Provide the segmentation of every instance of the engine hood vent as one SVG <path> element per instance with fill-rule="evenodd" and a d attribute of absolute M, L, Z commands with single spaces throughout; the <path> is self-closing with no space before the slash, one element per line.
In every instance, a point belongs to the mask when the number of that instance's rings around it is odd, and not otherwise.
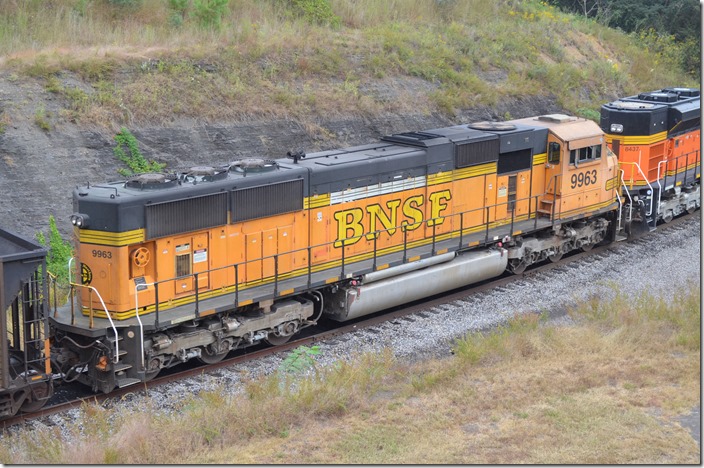
<path fill-rule="evenodd" d="M 469 124 L 468 127 L 472 129 L 478 130 L 489 131 L 507 131 L 516 130 L 516 126 L 512 124 L 501 122 L 481 121 L 483 122 L 478 122 Z"/>
<path fill-rule="evenodd" d="M 244 175 L 269 172 L 278 170 L 279 167 L 277 163 L 273 160 L 258 158 L 247 158 L 236 160 L 230 163 L 229 168 L 229 172 L 240 173 Z"/>
<path fill-rule="evenodd" d="M 179 185 L 179 180 L 177 174 L 161 173 L 142 173 L 144 174 L 139 174 L 132 177 L 125 182 L 125 188 L 130 188 L 143 190 L 147 189 L 151 190 L 156 189 L 165 189 Z"/>
<path fill-rule="evenodd" d="M 195 166 L 186 171 L 181 172 L 178 179 L 184 184 L 192 184 L 194 185 L 203 182 L 211 182 L 226 179 L 228 172 L 228 167 L 221 167 L 217 168 L 209 166 Z"/>

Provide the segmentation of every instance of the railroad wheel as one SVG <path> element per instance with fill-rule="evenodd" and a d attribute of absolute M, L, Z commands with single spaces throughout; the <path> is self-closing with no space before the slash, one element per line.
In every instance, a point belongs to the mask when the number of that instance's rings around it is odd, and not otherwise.
<path fill-rule="evenodd" d="M 276 326 L 276 331 L 269 333 L 265 341 L 274 346 L 282 345 L 289 341 L 293 335 L 297 332 L 298 326 L 296 322 L 288 322 L 277 327 Z"/>
<path fill-rule="evenodd" d="M 686 209 L 686 210 L 688 214 L 692 214 L 696 209 L 696 206 L 694 204 L 690 204 Z"/>
<path fill-rule="evenodd" d="M 33 384 L 30 389 L 30 392 L 27 398 L 20 407 L 20 411 L 29 413 L 38 411 L 46 404 L 51 393 L 51 383 L 47 381 Z"/>
<path fill-rule="evenodd" d="M 555 263 L 559 261 L 563 257 L 563 253 L 561 252 L 559 252 L 548 256 L 549 260 L 553 263 Z"/>
<path fill-rule="evenodd" d="M 511 272 L 518 275 L 523 273 L 527 267 L 528 266 L 524 259 L 512 259 L 509 264 L 509 268 Z"/>
<path fill-rule="evenodd" d="M 149 381 L 153 379 L 160 373 L 161 369 L 161 363 L 159 359 L 155 358 L 148 363 L 145 373 L 144 382 Z"/>
<path fill-rule="evenodd" d="M 671 222 L 673 218 L 673 214 L 672 210 L 667 210 L 662 218 L 662 221 L 667 224 Z"/>
<path fill-rule="evenodd" d="M 590 242 L 581 246 L 581 250 L 584 252 L 589 252 L 594 247 L 594 243 Z"/>
<path fill-rule="evenodd" d="M 230 343 L 227 339 L 222 341 L 213 343 L 204 347 L 199 358 L 198 359 L 202 362 L 206 364 L 214 364 L 219 362 L 223 360 L 230 350 Z"/>

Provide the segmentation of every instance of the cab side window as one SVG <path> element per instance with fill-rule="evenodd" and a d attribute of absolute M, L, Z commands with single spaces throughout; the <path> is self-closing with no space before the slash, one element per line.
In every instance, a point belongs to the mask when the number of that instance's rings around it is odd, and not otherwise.
<path fill-rule="evenodd" d="M 601 145 L 595 145 L 587 147 L 572 150 L 570 152 L 570 164 L 579 164 L 592 161 L 597 160 L 601 158 Z"/>
<path fill-rule="evenodd" d="M 560 161 L 560 155 L 561 147 L 559 143 L 555 142 L 550 142 L 548 150 L 548 164 L 558 164 Z"/>

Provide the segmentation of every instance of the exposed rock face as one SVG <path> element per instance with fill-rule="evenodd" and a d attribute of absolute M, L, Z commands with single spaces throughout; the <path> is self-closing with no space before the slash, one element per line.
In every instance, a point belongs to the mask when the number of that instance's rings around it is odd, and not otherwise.
<path fill-rule="evenodd" d="M 68 238 L 72 230 L 69 220 L 72 209 L 72 190 L 78 185 L 122 179 L 117 172 L 123 165 L 113 156 L 114 130 L 89 128 L 89 123 L 72 123 L 61 117 L 62 102 L 38 82 L 16 78 L 12 79 L 5 73 L 0 73 L 0 122 L 5 122 L 0 133 L 0 227 L 31 237 L 39 231 L 47 231 L 49 215 L 53 215 L 61 232 Z M 371 142 L 384 135 L 402 131 L 421 130 L 480 120 L 502 120 L 507 113 L 516 118 L 560 111 L 552 99 L 535 97 L 500 103 L 494 108 L 469 109 L 453 120 L 439 115 L 394 115 L 365 120 L 318 120 L 316 130 L 292 120 L 280 121 L 224 122 L 213 124 L 180 122 L 171 127 L 151 127 L 129 128 L 139 141 L 142 152 L 148 159 L 166 163 L 169 170 L 224 163 L 243 157 L 283 158 L 287 151 L 300 149 L 308 152 Z M 49 131 L 42 130 L 36 121 L 40 109 L 51 127 Z"/>

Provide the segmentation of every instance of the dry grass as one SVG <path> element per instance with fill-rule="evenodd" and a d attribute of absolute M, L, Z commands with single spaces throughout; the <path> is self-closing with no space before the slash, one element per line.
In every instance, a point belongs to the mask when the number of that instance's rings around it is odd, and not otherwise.
<path fill-rule="evenodd" d="M 0 460 L 4 463 L 256 463 L 275 464 L 350 463 L 535 464 L 698 463 L 701 452 L 690 434 L 675 421 L 700 403 L 700 289 L 696 286 L 675 293 L 670 303 L 645 295 L 634 301 L 619 293 L 611 302 L 592 301 L 570 313 L 579 324 L 567 327 L 547 326 L 539 315 L 523 316 L 490 333 L 470 335 L 456 344 L 454 358 L 411 365 L 396 362 L 390 354 L 368 355 L 306 378 L 289 379 L 276 375 L 248 382 L 240 396 L 226 397 L 222 388 L 200 394 L 185 401 L 179 411 L 169 416 L 154 414 L 148 399 L 139 413 L 120 413 L 90 405 L 84 407 L 82 423 L 65 429 L 72 435 L 68 443 L 58 430 L 44 430 L 4 438 L 0 446 Z"/>
<path fill-rule="evenodd" d="M 562 13 L 538 1 L 518 2 L 389 0 L 332 1 L 333 11 L 342 19 L 340 28 L 311 24 L 290 14 L 285 2 L 232 0 L 220 29 L 205 29 L 192 19 L 174 27 L 165 1 L 144 0 L 140 8 L 115 7 L 106 2 L 18 0 L 0 3 L 0 64 L 44 82 L 47 90 L 64 98 L 66 120 L 106 127 L 149 125 L 172 125 L 181 121 L 227 121 L 257 118 L 297 119 L 309 127 L 319 117 L 374 117 L 387 114 L 441 112 L 451 117 L 461 109 L 494 104 L 504 98 L 538 94 L 558 96 L 558 104 L 575 114 L 584 109 L 597 110 L 603 101 L 668 84 L 697 85 L 668 63 L 655 63 L 627 36 Z M 69 83 L 74 77 L 88 86 L 79 88 Z"/>

